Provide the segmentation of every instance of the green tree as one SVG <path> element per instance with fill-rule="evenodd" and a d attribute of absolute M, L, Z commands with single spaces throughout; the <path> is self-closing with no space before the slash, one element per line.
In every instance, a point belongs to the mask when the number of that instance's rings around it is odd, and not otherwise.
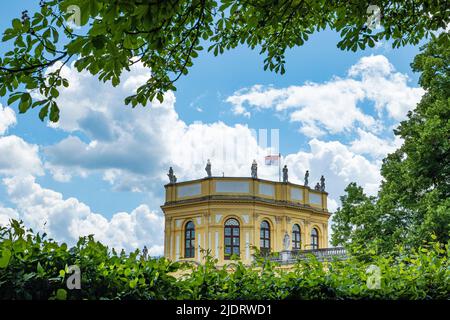
<path fill-rule="evenodd" d="M 342 205 L 334 217 L 334 227 L 333 244 L 360 244 L 373 242 L 379 245 L 380 249 L 389 251 L 398 243 L 405 243 L 416 247 L 424 241 L 430 241 L 433 233 L 439 241 L 445 243 L 449 240 L 450 232 L 450 100 L 450 57 L 449 34 L 443 33 L 424 46 L 411 65 L 413 70 L 421 73 L 419 82 L 426 92 L 414 110 L 409 112 L 406 120 L 402 121 L 394 133 L 405 141 L 402 146 L 383 160 L 381 171 L 383 179 L 377 199 L 367 197 L 361 188 L 352 183 L 347 187 L 345 196 L 341 197 Z"/>
<path fill-rule="evenodd" d="M 21 19 L 13 19 L 11 27 L 4 32 L 2 42 L 12 41 L 13 47 L 0 60 L 0 97 L 9 94 L 8 104 L 18 103 L 19 112 L 23 113 L 32 108 L 40 107 L 39 117 L 43 121 L 48 115 L 51 122 L 59 119 L 59 108 L 55 101 L 59 94 L 58 88 L 69 85 L 68 80 L 61 75 L 61 67 L 72 60 L 76 60 L 75 65 L 78 71 L 87 70 L 103 81 L 111 81 L 114 86 L 119 85 L 121 73 L 139 61 L 151 70 L 151 77 L 132 95 L 125 99 L 125 104 L 143 105 L 155 98 L 163 100 L 163 92 L 176 89 L 174 83 L 192 67 L 193 61 L 203 49 L 202 44 L 207 44 L 210 51 L 217 55 L 243 44 L 258 50 L 265 55 L 264 68 L 283 74 L 285 70 L 285 49 L 303 45 L 312 33 L 327 28 L 340 32 L 341 38 L 337 46 L 344 50 L 356 50 L 374 46 L 376 41 L 391 39 L 393 47 L 417 43 L 432 32 L 449 25 L 449 11 L 445 1 L 433 0 L 394 1 L 380 0 L 371 2 L 379 8 L 381 28 L 373 30 L 367 19 L 374 14 L 363 1 L 323 0 L 289 0 L 285 1 L 263 0 L 224 0 L 220 2 L 212 0 L 151 0 L 147 1 L 131 0 L 41 0 L 39 11 L 32 14 L 24 12 Z M 66 22 L 69 18 L 83 26 L 74 30 Z M 40 95 L 30 95 L 30 90 L 34 91 Z"/>
<path fill-rule="evenodd" d="M 377 227 L 379 227 L 375 205 L 376 203 L 376 198 L 367 196 L 364 192 L 362 187 L 358 186 L 355 182 L 351 182 L 345 189 L 346 194 L 340 197 L 342 205 L 333 216 L 333 221 L 332 228 L 333 234 L 331 243 L 334 245 L 349 245 L 352 241 L 361 245 L 373 234 L 378 232 Z"/>

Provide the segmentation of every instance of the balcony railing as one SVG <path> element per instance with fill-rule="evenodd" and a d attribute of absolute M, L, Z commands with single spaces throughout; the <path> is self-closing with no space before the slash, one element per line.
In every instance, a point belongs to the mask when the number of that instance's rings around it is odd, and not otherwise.
<path fill-rule="evenodd" d="M 266 256 L 269 260 L 281 263 L 282 264 L 290 264 L 294 263 L 299 260 L 305 260 L 312 255 L 316 257 L 320 262 L 325 260 L 330 261 L 337 259 L 338 260 L 343 260 L 347 259 L 347 255 L 346 250 L 342 247 L 334 247 L 332 248 L 315 249 L 305 250 L 301 250 L 283 251 L 279 253 Z"/>

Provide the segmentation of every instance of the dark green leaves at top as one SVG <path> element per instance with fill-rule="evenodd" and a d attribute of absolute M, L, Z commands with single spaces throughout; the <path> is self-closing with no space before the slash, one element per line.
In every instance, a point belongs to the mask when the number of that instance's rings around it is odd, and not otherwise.
<path fill-rule="evenodd" d="M 449 10 L 443 3 L 434 1 L 400 1 L 378 2 L 381 14 L 381 29 L 369 30 L 368 25 L 367 3 L 343 1 L 280 1 L 266 0 L 250 1 L 228 0 L 203 0 L 130 1 L 63 0 L 59 1 L 43 1 L 38 12 L 28 12 L 28 19 L 12 19 L 10 28 L 4 31 L 2 40 L 8 50 L 0 60 L 0 97 L 8 92 L 13 95 L 24 86 L 26 90 L 36 90 L 45 102 L 35 106 L 34 99 L 22 95 L 18 104 L 19 112 L 25 112 L 32 107 L 40 106 L 39 118 L 44 119 L 48 114 L 51 121 L 58 119 L 59 107 L 53 103 L 59 94 L 59 87 L 69 85 L 58 71 L 50 75 L 46 72 L 57 63 L 66 64 L 75 60 L 77 71 L 86 70 L 102 81 L 109 81 L 115 86 L 119 85 L 122 72 L 129 69 L 138 60 L 151 71 L 151 77 L 137 92 L 125 98 L 125 103 L 134 106 L 145 105 L 154 99 L 163 100 L 165 92 L 176 89 L 174 84 L 181 76 L 186 76 L 203 49 L 200 42 L 208 42 L 208 50 L 217 56 L 242 44 L 258 51 L 264 58 L 263 69 L 282 74 L 286 72 L 285 50 L 303 45 L 313 33 L 328 28 L 339 32 L 341 39 L 337 45 L 340 49 L 356 51 L 374 47 L 377 41 L 390 40 L 394 47 L 417 43 L 440 28 L 446 28 L 449 22 Z M 81 25 L 73 29 L 68 20 Z"/>

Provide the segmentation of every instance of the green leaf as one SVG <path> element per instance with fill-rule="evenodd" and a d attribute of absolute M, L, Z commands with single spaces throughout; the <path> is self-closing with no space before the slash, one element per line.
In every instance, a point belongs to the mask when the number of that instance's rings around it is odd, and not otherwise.
<path fill-rule="evenodd" d="M 0 268 L 7 268 L 7 267 L 9 264 L 11 256 L 11 251 L 8 249 L 4 248 L 1 253 L 0 260 Z"/>
<path fill-rule="evenodd" d="M 38 262 L 37 267 L 37 271 L 40 275 L 41 274 L 45 273 L 45 270 L 44 269 L 40 263 L 41 262 Z"/>
<path fill-rule="evenodd" d="M 12 25 L 15 30 L 20 30 L 22 27 L 22 22 L 17 18 L 16 18 L 12 20 Z"/>
<path fill-rule="evenodd" d="M 164 97 L 163 93 L 162 92 L 158 92 L 157 96 L 157 100 L 161 103 L 163 103 Z"/>
<path fill-rule="evenodd" d="M 56 298 L 58 300 L 67 300 L 67 291 L 64 289 L 58 289 L 56 295 L 55 299 Z"/>
<path fill-rule="evenodd" d="M 31 97 L 29 93 L 23 93 L 21 97 L 21 100 L 18 107 L 20 113 L 25 113 L 31 106 L 31 101 L 32 103 Z"/>
<path fill-rule="evenodd" d="M 59 119 L 59 109 L 56 104 L 56 103 L 52 101 L 50 111 L 50 118 L 49 116 L 50 121 L 55 122 L 57 122 Z"/>
<path fill-rule="evenodd" d="M 48 106 L 49 108 L 48 104 L 41 108 L 41 109 L 39 113 L 39 117 L 41 121 L 44 121 L 45 117 L 46 118 L 48 114 Z"/>
<path fill-rule="evenodd" d="M 21 92 L 19 92 L 11 94 L 7 102 L 8 105 L 12 105 L 15 101 L 21 98 L 22 94 Z"/>

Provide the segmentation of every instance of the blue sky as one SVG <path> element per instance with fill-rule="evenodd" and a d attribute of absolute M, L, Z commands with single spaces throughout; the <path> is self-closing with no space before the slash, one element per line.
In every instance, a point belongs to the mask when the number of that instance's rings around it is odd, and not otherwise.
<path fill-rule="evenodd" d="M 417 85 L 418 75 L 411 72 L 410 63 L 419 50 L 417 45 L 392 50 L 387 43 L 379 43 L 376 48 L 354 53 L 337 49 L 338 35 L 330 30 L 313 34 L 304 46 L 287 51 L 286 73 L 282 75 L 263 70 L 263 56 L 243 46 L 217 57 L 207 52 L 200 53 L 188 75 L 176 82 L 177 92 L 167 94 L 164 103 L 133 110 L 123 104 L 123 98 L 132 93 L 140 79 L 149 73 L 140 66 L 123 76 L 120 88 L 100 84 L 93 76 L 79 74 L 69 67 L 65 70 L 72 86 L 60 95 L 61 121 L 57 129 L 39 121 L 36 112 L 18 114 L 15 106 L 9 109 L 5 97 L 0 99 L 0 179 L 0 223 L 10 217 L 19 217 L 36 229 L 44 229 L 56 238 L 70 242 L 81 234 L 93 233 L 110 245 L 130 249 L 147 245 L 155 255 L 162 252 L 162 214 L 160 210 L 168 165 L 173 165 L 180 180 L 204 177 L 204 160 L 211 157 L 214 175 L 250 175 L 251 159 L 258 159 L 262 178 L 277 179 L 276 168 L 265 168 L 261 160 L 267 151 L 254 144 L 250 129 L 278 129 L 283 162 L 289 166 L 291 181 L 301 182 L 305 170 L 310 169 L 312 184 L 324 173 L 327 180 L 327 189 L 330 193 L 330 209 L 335 209 L 346 185 L 351 181 L 359 182 L 370 193 L 374 194 L 381 178 L 378 171 L 382 158 L 402 143 L 392 135 L 392 129 L 418 101 L 423 92 Z M 22 10 L 34 11 L 28 0 L 3 4 L 0 23 L 0 30 L 6 30 L 12 18 L 20 16 Z M 234 142 L 239 150 L 241 143 L 251 147 L 253 154 L 236 154 L 233 164 L 215 151 L 217 138 Z M 0 55 L 9 48 L 1 47 Z"/>

